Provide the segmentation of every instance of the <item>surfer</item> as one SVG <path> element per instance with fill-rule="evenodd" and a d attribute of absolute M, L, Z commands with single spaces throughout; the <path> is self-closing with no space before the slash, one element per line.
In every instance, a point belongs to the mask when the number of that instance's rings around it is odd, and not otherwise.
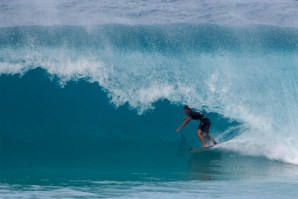
<path fill-rule="evenodd" d="M 206 141 L 203 136 L 204 134 L 210 142 L 211 140 L 214 146 L 215 145 L 218 143 L 209 135 L 209 131 L 211 124 L 211 123 L 210 119 L 206 117 L 201 113 L 198 111 L 194 111 L 189 107 L 187 105 L 185 106 L 184 107 L 184 111 L 185 113 L 188 117 L 185 118 L 183 123 L 177 130 L 178 133 L 182 128 L 188 124 L 191 119 L 196 120 L 200 120 L 200 124 L 198 127 L 197 135 L 204 145 L 204 147 L 208 147 L 208 145 Z"/>

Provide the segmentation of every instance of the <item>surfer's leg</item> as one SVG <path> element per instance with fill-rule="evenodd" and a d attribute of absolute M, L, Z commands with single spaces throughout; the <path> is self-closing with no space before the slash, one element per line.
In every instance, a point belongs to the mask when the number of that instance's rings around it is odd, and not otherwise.
<path fill-rule="evenodd" d="M 217 143 L 209 134 L 209 132 L 205 132 L 205 134 L 208 140 L 212 141 L 215 146 Z"/>
<path fill-rule="evenodd" d="M 198 129 L 197 135 L 204 145 L 204 147 L 208 147 L 208 144 L 207 143 L 202 135 L 202 130 L 200 129 Z"/>
<path fill-rule="evenodd" d="M 218 143 L 209 135 L 209 129 L 210 131 L 211 123 L 209 119 L 206 123 L 205 121 L 205 125 L 203 125 L 203 129 L 202 129 L 204 132 L 204 134 L 210 142 L 211 140 L 214 146 L 215 145 Z"/>

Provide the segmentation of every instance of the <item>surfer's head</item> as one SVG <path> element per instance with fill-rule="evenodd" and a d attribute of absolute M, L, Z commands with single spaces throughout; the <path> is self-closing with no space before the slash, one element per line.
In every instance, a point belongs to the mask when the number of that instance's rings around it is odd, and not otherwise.
<path fill-rule="evenodd" d="M 188 114 L 190 113 L 191 109 L 187 104 L 186 106 L 185 104 L 184 109 L 185 114 L 189 115 Z"/>

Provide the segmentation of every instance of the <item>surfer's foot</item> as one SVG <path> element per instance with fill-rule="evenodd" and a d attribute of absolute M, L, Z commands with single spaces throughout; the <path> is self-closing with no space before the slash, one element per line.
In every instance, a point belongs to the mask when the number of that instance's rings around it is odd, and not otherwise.
<path fill-rule="evenodd" d="M 207 143 L 206 145 L 205 143 L 204 148 L 208 148 L 209 147 Z"/>

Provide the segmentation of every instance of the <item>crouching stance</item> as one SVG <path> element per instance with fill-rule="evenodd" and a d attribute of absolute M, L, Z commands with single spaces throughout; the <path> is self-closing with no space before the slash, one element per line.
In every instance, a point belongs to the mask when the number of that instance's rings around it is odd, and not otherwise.
<path fill-rule="evenodd" d="M 184 111 L 185 113 L 188 117 L 185 118 L 183 123 L 177 130 L 178 133 L 183 127 L 187 125 L 190 120 L 200 120 L 200 124 L 198 127 L 197 135 L 202 142 L 204 146 L 204 147 L 208 147 L 208 145 L 203 135 L 205 135 L 206 138 L 214 144 L 212 145 L 216 145 L 218 143 L 209 135 L 209 131 L 211 124 L 211 123 L 210 119 L 206 117 L 201 113 L 198 111 L 193 111 L 190 107 L 186 106 L 184 106 Z"/>

